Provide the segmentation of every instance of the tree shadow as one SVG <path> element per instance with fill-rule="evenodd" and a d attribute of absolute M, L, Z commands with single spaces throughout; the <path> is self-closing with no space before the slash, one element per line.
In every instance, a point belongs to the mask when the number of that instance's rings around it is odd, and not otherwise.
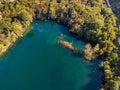
<path fill-rule="evenodd" d="M 91 71 L 92 73 L 89 74 L 90 80 L 88 84 L 83 87 L 83 90 L 100 90 L 100 88 L 102 84 L 101 78 L 102 76 L 102 71 L 101 71 L 99 66 L 101 62 L 101 60 L 94 60 L 89 62 L 93 64 L 88 67 Z"/>
<path fill-rule="evenodd" d="M 88 78 L 90 78 L 89 83 L 86 84 L 85 86 L 82 87 L 82 89 L 81 89 L 81 86 L 79 90 L 100 90 L 100 87 L 102 86 L 102 79 L 101 78 L 102 78 L 102 72 L 99 66 L 100 66 L 101 62 L 102 62 L 101 60 L 98 59 L 92 60 L 91 61 L 88 61 L 89 62 L 91 63 L 88 65 L 88 67 L 86 67 L 90 69 L 90 72 L 88 76 Z M 82 54 L 79 54 L 79 53 L 71 53 L 71 55 L 70 56 L 72 56 L 72 57 L 78 57 L 79 58 L 83 57 Z M 86 62 L 87 62 L 87 61 Z"/>

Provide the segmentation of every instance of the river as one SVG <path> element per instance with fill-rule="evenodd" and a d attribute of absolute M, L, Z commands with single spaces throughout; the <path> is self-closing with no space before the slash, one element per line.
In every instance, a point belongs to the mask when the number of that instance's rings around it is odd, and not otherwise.
<path fill-rule="evenodd" d="M 31 25 L 31 29 L 26 32 L 23 38 L 19 39 L 9 50 L 7 53 L 0 58 L 0 90 L 99 90 L 101 83 L 101 73 L 98 66 L 101 62 L 98 60 L 91 61 L 89 62 L 84 60 L 80 55 L 76 55 L 74 54 L 70 51 L 57 44 L 58 36 L 63 36 L 60 38 L 71 42 L 76 47 L 80 50 L 84 50 L 85 43 L 79 40 L 79 41 L 69 35 L 68 30 L 68 28 L 62 25 L 58 24 L 53 21 L 46 21 L 48 22 L 42 21 L 36 21 Z"/>

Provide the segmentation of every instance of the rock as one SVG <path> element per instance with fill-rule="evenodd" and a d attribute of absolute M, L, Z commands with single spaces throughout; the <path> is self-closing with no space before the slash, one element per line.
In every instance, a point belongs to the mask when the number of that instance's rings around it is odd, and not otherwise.
<path fill-rule="evenodd" d="M 68 49 L 72 51 L 77 52 L 77 49 L 71 45 L 73 44 L 66 41 L 59 40 L 58 43 L 59 44 Z"/>

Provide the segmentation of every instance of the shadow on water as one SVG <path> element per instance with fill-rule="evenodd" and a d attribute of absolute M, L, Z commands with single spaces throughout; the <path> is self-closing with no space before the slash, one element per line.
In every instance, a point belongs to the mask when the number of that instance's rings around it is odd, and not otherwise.
<path fill-rule="evenodd" d="M 65 76 L 64 76 L 66 72 L 64 71 L 66 70 L 64 70 L 66 66 L 64 62 L 60 62 L 59 64 L 54 64 L 57 66 L 54 66 L 54 67 L 47 70 L 49 75 L 47 77 L 46 76 L 44 81 L 46 80 L 47 82 L 42 82 L 45 86 L 46 89 L 42 89 L 45 90 L 51 90 L 50 88 L 52 88 L 52 90 L 64 90 L 67 88 L 67 90 L 79 90 L 74 87 L 77 85 L 75 85 L 76 80 L 72 78 L 68 79 L 66 79 L 67 75 Z M 99 90 L 101 83 L 101 73 L 99 67 L 98 67 L 100 63 L 100 60 L 93 60 L 95 61 L 90 61 L 90 65 L 88 65 L 89 70 L 90 68 L 90 73 L 88 77 L 90 78 L 90 79 L 89 83 L 86 83 L 88 84 L 83 87 L 79 89 L 82 90 Z M 61 24 L 59 27 L 58 24 L 54 23 L 54 21 L 51 22 L 48 27 L 52 25 L 53 28 L 58 27 L 56 28 L 60 28 L 61 31 L 59 32 L 62 33 L 64 35 L 69 35 L 68 30 L 68 28 L 66 27 L 61 27 Z M 36 34 L 32 28 L 26 35 L 29 38 L 31 38 Z M 72 53 L 71 51 L 70 55 L 71 57 L 75 57 L 79 58 L 80 57 L 81 59 L 82 55 L 83 54 L 76 53 Z M 20 45 L 23 40 L 25 40 L 24 37 L 20 39 L 19 39 L 13 47 L 16 47 Z M 39 23 L 38 21 L 38 25 L 37 27 L 35 23 L 35 26 L 38 30 L 41 29 L 39 32 L 41 32 L 43 29 L 42 30 L 39 24 Z M 71 62 L 71 65 L 69 66 L 72 66 L 76 68 L 77 68 L 77 67 L 73 65 L 73 64 L 72 59 L 69 63 Z M 73 38 L 72 39 L 73 40 L 75 40 L 75 41 L 74 45 L 76 43 L 78 45 L 78 43 L 75 42 L 77 41 Z M 80 44 L 83 45 L 80 47 L 84 46 L 84 43 L 79 43 Z M 11 49 L 10 52 L 7 52 L 8 55 L 12 50 L 12 48 L 9 49 Z M 46 23 L 46 22 L 40 22 L 40 24 L 43 23 L 47 24 Z M 48 30 L 47 28 L 43 26 L 46 30 Z M 46 83 L 48 83 L 48 86 L 46 86 Z M 70 39 L 67 40 L 71 40 L 71 35 L 70 38 Z M 74 77 L 73 73 L 71 76 L 73 76 Z M 15 52 L 11 54 L 17 53 Z M 50 31 L 46 32 L 49 33 L 49 32 Z M 5 57 L 7 56 L 5 55 L 4 55 Z M 46 21 L 48 22 L 50 21 Z M 54 61 L 53 63 L 55 63 Z M 75 68 L 71 68 L 73 69 Z M 62 53 L 62 50 L 61 51 Z M 26 68 L 26 65 L 25 66 Z M 78 68 L 79 70 L 79 67 Z M 41 76 L 41 73 L 40 74 Z"/>
<path fill-rule="evenodd" d="M 94 60 L 89 62 L 93 64 L 88 66 L 90 67 L 88 67 L 91 71 L 92 73 L 89 74 L 90 80 L 88 84 L 83 87 L 83 90 L 100 90 L 100 87 L 102 83 L 101 78 L 102 73 L 99 67 L 99 66 L 101 62 L 101 60 Z"/>
<path fill-rule="evenodd" d="M 88 74 L 88 76 L 90 79 L 89 83 L 87 83 L 83 88 L 82 86 L 82 90 L 100 90 L 100 88 L 102 84 L 101 78 L 102 74 L 102 70 L 101 72 L 99 65 L 101 64 L 101 60 L 97 60 L 99 59 L 95 60 L 89 61 L 84 61 L 87 62 L 85 63 L 90 62 L 90 65 L 88 65 L 88 69 L 89 68 L 91 73 Z M 77 53 L 71 53 L 70 57 L 71 56 L 74 57 L 78 57 L 79 58 L 83 57 L 82 54 L 81 52 L 81 54 Z M 79 89 L 81 90 L 81 88 Z M 71 88 L 70 90 L 72 90 Z M 84 59 L 83 58 L 83 60 L 84 60 Z M 73 88 L 73 90 L 74 90 L 74 89 Z"/>
<path fill-rule="evenodd" d="M 82 90 L 99 90 L 102 83 L 101 79 L 102 71 L 101 71 L 99 66 L 101 62 L 101 60 L 97 60 L 99 59 L 90 61 L 91 64 L 87 67 L 89 68 L 91 73 L 87 76 L 90 78 L 89 84 L 88 82 L 87 85 L 86 84 L 83 88 L 82 86 Z M 74 38 L 71 36 L 70 36 L 68 30 L 68 28 L 63 29 L 61 26 L 61 33 L 64 35 L 69 35 L 69 38 L 70 37 L 72 37 L 75 42 L 79 40 L 75 38 Z M 71 52 L 70 56 L 74 57 L 78 57 L 79 58 L 83 57 L 82 53 L 82 49 L 81 51 L 80 49 L 81 52 L 79 53 L 77 53 Z M 69 90 L 74 90 L 73 85 L 75 84 L 73 82 L 69 82 L 69 86 L 68 84 Z M 56 90 L 63 90 L 61 89 L 53 89 Z M 52 75 L 54 78 L 54 75 L 52 72 L 53 75 Z M 53 25 L 54 27 L 54 22 Z M 66 84 L 65 86 L 67 86 Z M 61 76 L 62 78 L 62 75 Z"/>

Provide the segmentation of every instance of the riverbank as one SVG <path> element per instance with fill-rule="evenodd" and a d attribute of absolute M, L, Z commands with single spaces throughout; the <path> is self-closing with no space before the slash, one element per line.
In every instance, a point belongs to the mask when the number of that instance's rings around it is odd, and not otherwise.
<path fill-rule="evenodd" d="M 13 47 L 13 45 L 18 39 L 23 37 L 26 32 L 31 28 L 29 28 L 30 26 L 29 24 L 28 26 L 25 30 L 25 28 L 22 28 L 22 31 L 20 35 L 18 35 L 14 33 L 15 35 L 14 40 L 13 38 L 12 42 L 7 42 L 7 43 L 4 47 L 3 45 L 0 51 L 0 56 L 4 55 L 4 53 L 6 53 L 9 49 L 9 47 L 10 49 L 12 45 Z"/>

